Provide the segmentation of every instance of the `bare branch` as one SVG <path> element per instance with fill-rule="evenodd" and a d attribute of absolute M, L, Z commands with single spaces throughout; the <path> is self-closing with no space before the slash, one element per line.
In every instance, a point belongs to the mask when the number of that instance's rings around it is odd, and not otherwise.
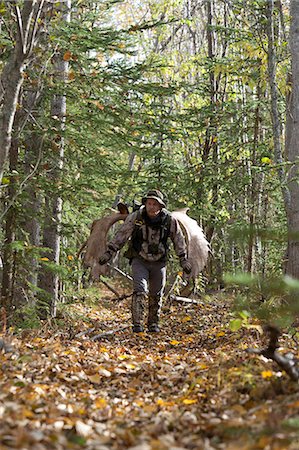
<path fill-rule="evenodd" d="M 30 55 L 33 49 L 35 39 L 38 27 L 38 22 L 43 8 L 44 2 L 44 0 L 41 0 L 41 1 L 38 7 L 37 11 L 35 15 L 34 26 L 33 24 L 31 35 L 28 44 L 28 49 L 26 55 L 26 56 Z"/>
<path fill-rule="evenodd" d="M 25 39 L 24 34 L 22 18 L 20 10 L 18 5 L 15 5 L 15 10 L 17 21 L 17 22 L 19 37 L 22 49 L 22 54 L 25 55 L 26 49 Z"/>

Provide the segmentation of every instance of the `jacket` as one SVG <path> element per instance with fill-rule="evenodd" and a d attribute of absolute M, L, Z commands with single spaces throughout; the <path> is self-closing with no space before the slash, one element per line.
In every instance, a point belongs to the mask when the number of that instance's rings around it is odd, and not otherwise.
<path fill-rule="evenodd" d="M 173 243 L 175 252 L 180 259 L 186 257 L 186 242 L 178 220 L 172 216 L 170 212 L 163 208 L 158 216 L 157 220 L 150 220 L 146 214 L 144 205 L 139 210 L 129 214 L 124 223 L 115 236 L 108 245 L 109 250 L 116 252 L 122 248 L 129 239 L 130 241 L 129 248 L 127 254 L 130 260 L 134 257 L 139 257 L 147 261 L 166 261 L 168 248 L 167 243 L 169 237 Z"/>

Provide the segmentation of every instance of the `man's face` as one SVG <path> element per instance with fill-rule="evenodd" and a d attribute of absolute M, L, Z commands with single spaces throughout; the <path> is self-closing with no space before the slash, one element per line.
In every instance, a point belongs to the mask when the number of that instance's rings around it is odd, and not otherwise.
<path fill-rule="evenodd" d="M 147 214 L 150 218 L 154 218 L 158 216 L 162 208 L 162 207 L 158 201 L 154 199 L 147 199 L 145 203 L 146 212 Z"/>

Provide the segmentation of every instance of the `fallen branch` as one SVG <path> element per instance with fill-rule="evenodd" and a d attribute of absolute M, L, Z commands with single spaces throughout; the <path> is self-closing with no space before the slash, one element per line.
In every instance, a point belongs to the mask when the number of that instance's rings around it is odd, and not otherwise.
<path fill-rule="evenodd" d="M 99 340 L 102 338 L 110 336 L 116 333 L 116 332 L 123 331 L 123 330 L 128 328 L 132 326 L 131 325 L 127 325 L 122 327 L 121 327 L 117 329 L 110 330 L 106 332 L 101 333 L 92 337 L 91 339 L 92 341 Z"/>
<path fill-rule="evenodd" d="M 118 299 L 120 298 L 120 296 L 118 292 L 107 282 L 101 277 L 99 277 L 99 280 L 111 291 L 115 294 Z"/>
<path fill-rule="evenodd" d="M 165 301 L 168 301 L 166 300 L 170 299 L 172 293 L 181 279 L 181 276 L 178 274 L 177 274 L 173 283 L 165 297 Z"/>
<path fill-rule="evenodd" d="M 133 278 L 117 267 L 110 265 L 112 264 L 107 263 L 108 268 L 109 267 L 115 271 L 131 281 L 133 281 Z"/>
<path fill-rule="evenodd" d="M 97 328 L 93 327 L 78 333 L 78 334 L 75 335 L 75 338 L 79 338 L 83 336 L 84 335 L 92 333 L 94 330 L 95 332 L 95 329 Z"/>
<path fill-rule="evenodd" d="M 280 331 L 275 327 L 269 325 L 265 327 L 265 331 L 269 333 L 269 344 L 267 348 L 263 349 L 257 349 L 249 348 L 246 350 L 248 353 L 261 355 L 276 362 L 280 368 L 284 370 L 294 382 L 299 380 L 299 373 L 298 360 L 293 353 L 288 353 L 284 355 L 277 352 L 278 344 L 278 339 L 280 335 Z"/>
<path fill-rule="evenodd" d="M 195 304 L 200 304 L 201 302 L 185 297 L 173 295 L 169 295 L 171 296 L 169 297 L 171 301 L 175 301 L 179 302 Z"/>

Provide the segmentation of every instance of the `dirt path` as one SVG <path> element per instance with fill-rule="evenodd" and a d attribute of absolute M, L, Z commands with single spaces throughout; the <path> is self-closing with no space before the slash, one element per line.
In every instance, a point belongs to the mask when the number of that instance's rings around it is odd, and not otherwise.
<path fill-rule="evenodd" d="M 260 338 L 256 330 L 243 329 L 233 333 L 228 326 L 231 317 L 228 298 L 206 297 L 197 305 L 174 304 L 163 311 L 162 330 L 159 334 L 132 334 L 130 327 L 96 341 L 89 339 L 94 335 L 130 324 L 129 300 L 118 302 L 110 298 L 101 301 L 99 309 L 86 302 L 69 307 L 68 315 L 59 326 L 47 325 L 39 332 L 24 332 L 22 339 L 14 339 L 13 343 L 19 354 L 1 354 L 0 411 L 0 449 L 20 448 L 33 450 L 79 448 L 99 450 L 117 449 L 152 450 L 212 449 L 239 450 L 272 449 L 299 449 L 299 394 L 297 384 L 292 382 L 270 362 L 246 354 L 245 348 L 260 345 Z M 78 338 L 76 334 L 87 328 L 95 328 L 94 332 Z"/>

